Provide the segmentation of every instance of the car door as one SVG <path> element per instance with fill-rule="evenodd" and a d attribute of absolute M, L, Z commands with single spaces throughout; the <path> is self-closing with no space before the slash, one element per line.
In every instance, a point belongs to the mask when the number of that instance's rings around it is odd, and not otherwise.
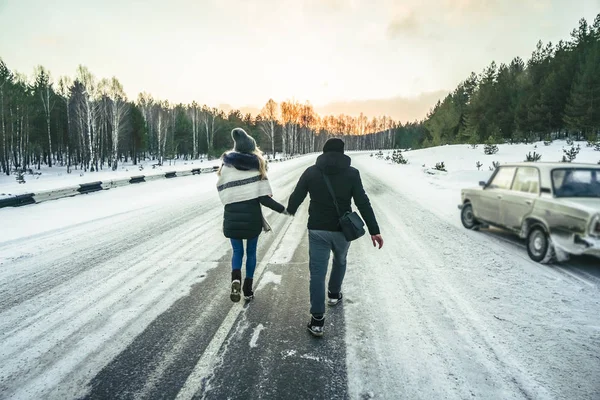
<path fill-rule="evenodd" d="M 516 172 L 515 177 L 511 186 L 511 190 L 506 192 L 500 202 L 500 209 L 502 224 L 506 227 L 515 230 L 520 230 L 524 218 L 531 213 L 535 200 L 540 196 L 540 174 L 538 169 L 534 167 L 519 167 Z"/>
<path fill-rule="evenodd" d="M 487 186 L 480 192 L 479 203 L 473 205 L 476 217 L 489 223 L 501 225 L 502 223 L 500 209 L 500 202 L 505 194 L 509 191 L 516 171 L 516 167 L 502 166 L 497 171 Z"/>

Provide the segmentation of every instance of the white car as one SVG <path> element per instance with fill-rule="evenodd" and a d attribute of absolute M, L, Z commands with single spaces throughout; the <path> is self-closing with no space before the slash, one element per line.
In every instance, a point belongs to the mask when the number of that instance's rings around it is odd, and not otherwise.
<path fill-rule="evenodd" d="M 540 262 L 550 262 L 559 254 L 565 256 L 587 254 L 600 257 L 600 165 L 575 163 L 530 163 L 505 164 L 497 168 L 488 182 L 480 182 L 480 188 L 461 190 L 461 221 L 466 229 L 476 229 L 485 225 L 491 225 L 512 231 L 526 240 L 528 254 L 532 260 Z"/>

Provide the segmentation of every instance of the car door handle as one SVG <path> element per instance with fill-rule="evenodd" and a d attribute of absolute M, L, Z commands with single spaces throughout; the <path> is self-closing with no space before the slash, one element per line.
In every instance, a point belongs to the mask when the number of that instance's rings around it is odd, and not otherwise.
<path fill-rule="evenodd" d="M 497 195 L 498 200 L 499 199 L 502 199 L 502 196 L 501 195 Z"/>
<path fill-rule="evenodd" d="M 527 200 L 524 202 L 528 205 L 532 205 L 532 201 L 531 200 Z"/>

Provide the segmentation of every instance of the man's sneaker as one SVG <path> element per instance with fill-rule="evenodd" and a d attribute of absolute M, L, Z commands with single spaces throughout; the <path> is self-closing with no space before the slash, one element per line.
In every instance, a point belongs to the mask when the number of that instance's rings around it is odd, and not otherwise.
<path fill-rule="evenodd" d="M 334 306 L 341 302 L 342 300 L 342 292 L 336 293 L 332 293 L 328 291 L 328 300 L 327 304 L 330 306 Z"/>
<path fill-rule="evenodd" d="M 321 318 L 316 318 L 313 316 L 311 316 L 311 320 L 308 324 L 307 327 L 310 333 L 314 336 L 319 337 L 323 336 L 324 322 L 324 316 L 319 317 Z"/>
<path fill-rule="evenodd" d="M 253 279 L 251 278 L 245 278 L 243 286 L 243 291 L 244 297 L 246 301 L 250 301 L 254 298 L 254 294 L 252 288 L 253 283 Z"/>
<path fill-rule="evenodd" d="M 241 297 L 241 270 L 239 269 L 235 269 L 233 270 L 232 271 L 232 278 L 230 298 L 233 302 L 239 302 Z"/>

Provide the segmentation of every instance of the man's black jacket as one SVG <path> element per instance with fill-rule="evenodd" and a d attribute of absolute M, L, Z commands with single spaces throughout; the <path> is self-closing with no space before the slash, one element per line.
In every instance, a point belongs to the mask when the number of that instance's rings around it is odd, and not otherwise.
<path fill-rule="evenodd" d="M 359 171 L 351 166 L 351 159 L 342 153 L 336 152 L 326 152 L 318 157 L 315 165 L 308 168 L 302 175 L 295 189 L 290 197 L 287 209 L 290 214 L 295 214 L 308 193 L 310 194 L 308 229 L 315 230 L 340 231 L 339 218 L 332 198 L 324 181 L 323 173 L 329 177 L 342 215 L 347 211 L 351 211 L 351 200 L 353 200 L 365 222 L 371 235 L 379 234 L 380 230 L 368 197 L 364 190 Z"/>

